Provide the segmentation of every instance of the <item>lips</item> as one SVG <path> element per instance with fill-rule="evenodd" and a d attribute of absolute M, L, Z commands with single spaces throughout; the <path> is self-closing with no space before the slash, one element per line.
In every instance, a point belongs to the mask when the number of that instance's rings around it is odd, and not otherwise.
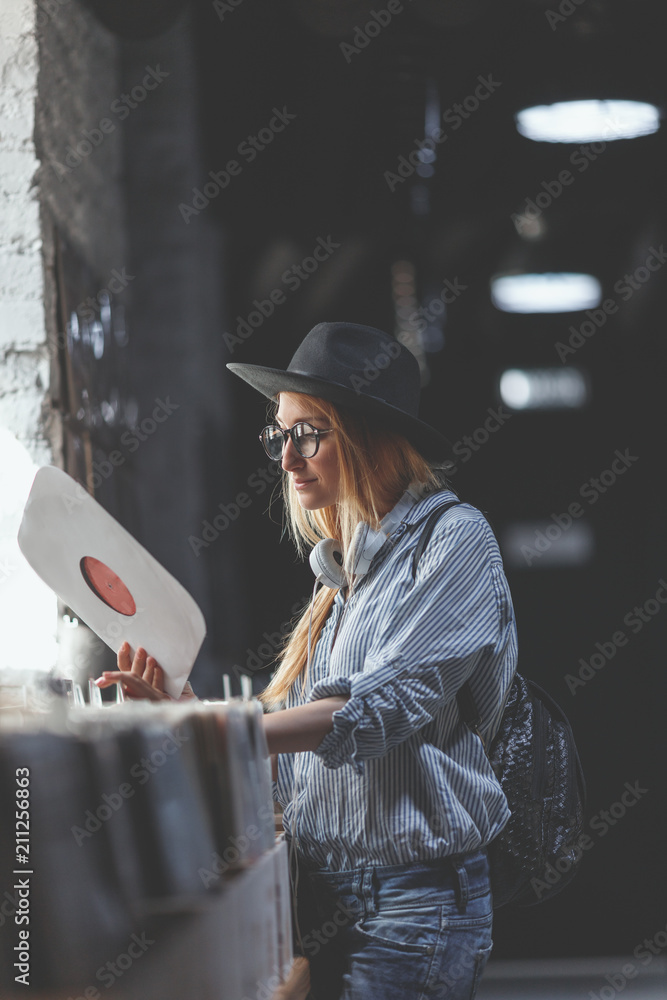
<path fill-rule="evenodd" d="M 297 490 L 305 487 L 316 481 L 313 479 L 308 480 L 293 480 L 293 484 Z"/>

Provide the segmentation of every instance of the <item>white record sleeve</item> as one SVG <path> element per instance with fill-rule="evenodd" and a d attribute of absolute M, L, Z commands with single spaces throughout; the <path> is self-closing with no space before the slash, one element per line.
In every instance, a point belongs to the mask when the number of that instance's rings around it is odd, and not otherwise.
<path fill-rule="evenodd" d="M 116 653 L 126 639 L 133 654 L 140 645 L 155 658 L 165 673 L 165 690 L 174 698 L 180 697 L 206 633 L 205 619 L 196 602 L 181 584 L 77 482 L 57 467 L 44 466 L 37 471 L 25 508 L 18 535 L 18 544 L 27 561 L 46 584 Z"/>

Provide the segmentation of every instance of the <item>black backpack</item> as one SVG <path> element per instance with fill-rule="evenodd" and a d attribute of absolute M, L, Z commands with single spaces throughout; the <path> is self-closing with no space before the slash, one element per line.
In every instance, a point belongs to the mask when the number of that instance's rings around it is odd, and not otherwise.
<path fill-rule="evenodd" d="M 486 747 L 478 729 L 482 721 L 468 682 L 456 694 L 461 719 L 481 739 L 488 758 L 508 801 L 511 816 L 504 828 L 488 847 L 494 909 L 506 905 L 530 906 L 551 898 L 572 880 L 583 855 L 581 840 L 584 821 L 586 792 L 583 772 L 569 721 L 555 701 L 538 685 L 516 673 L 509 689 L 500 725 L 490 746 Z M 461 501 L 451 501 L 435 509 L 426 519 L 413 556 L 412 573 L 414 581 L 418 563 L 440 515 Z"/>

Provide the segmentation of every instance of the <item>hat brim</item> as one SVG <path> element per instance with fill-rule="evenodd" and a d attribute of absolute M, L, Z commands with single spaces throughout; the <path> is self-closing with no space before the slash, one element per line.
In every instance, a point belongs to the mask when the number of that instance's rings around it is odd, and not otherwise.
<path fill-rule="evenodd" d="M 228 363 L 226 367 L 254 388 L 268 398 L 274 398 L 281 392 L 299 392 L 325 399 L 354 411 L 381 419 L 383 426 L 404 435 L 424 457 L 432 461 L 452 459 L 453 455 L 452 445 L 439 431 L 417 418 L 377 397 L 364 393 L 358 393 L 346 386 L 308 374 L 243 363 Z"/>

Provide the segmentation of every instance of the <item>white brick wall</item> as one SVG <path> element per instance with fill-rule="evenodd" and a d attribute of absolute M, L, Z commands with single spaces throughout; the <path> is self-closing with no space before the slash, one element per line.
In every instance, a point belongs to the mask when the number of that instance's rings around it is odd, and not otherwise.
<path fill-rule="evenodd" d="M 44 286 L 39 198 L 35 178 L 38 165 L 33 136 L 38 74 L 38 48 L 35 33 L 35 4 L 30 0 L 3 0 L 0 20 L 0 424 L 17 436 L 38 463 L 50 461 L 51 449 L 42 431 L 42 410 L 48 386 L 48 365 L 44 308 Z"/>

